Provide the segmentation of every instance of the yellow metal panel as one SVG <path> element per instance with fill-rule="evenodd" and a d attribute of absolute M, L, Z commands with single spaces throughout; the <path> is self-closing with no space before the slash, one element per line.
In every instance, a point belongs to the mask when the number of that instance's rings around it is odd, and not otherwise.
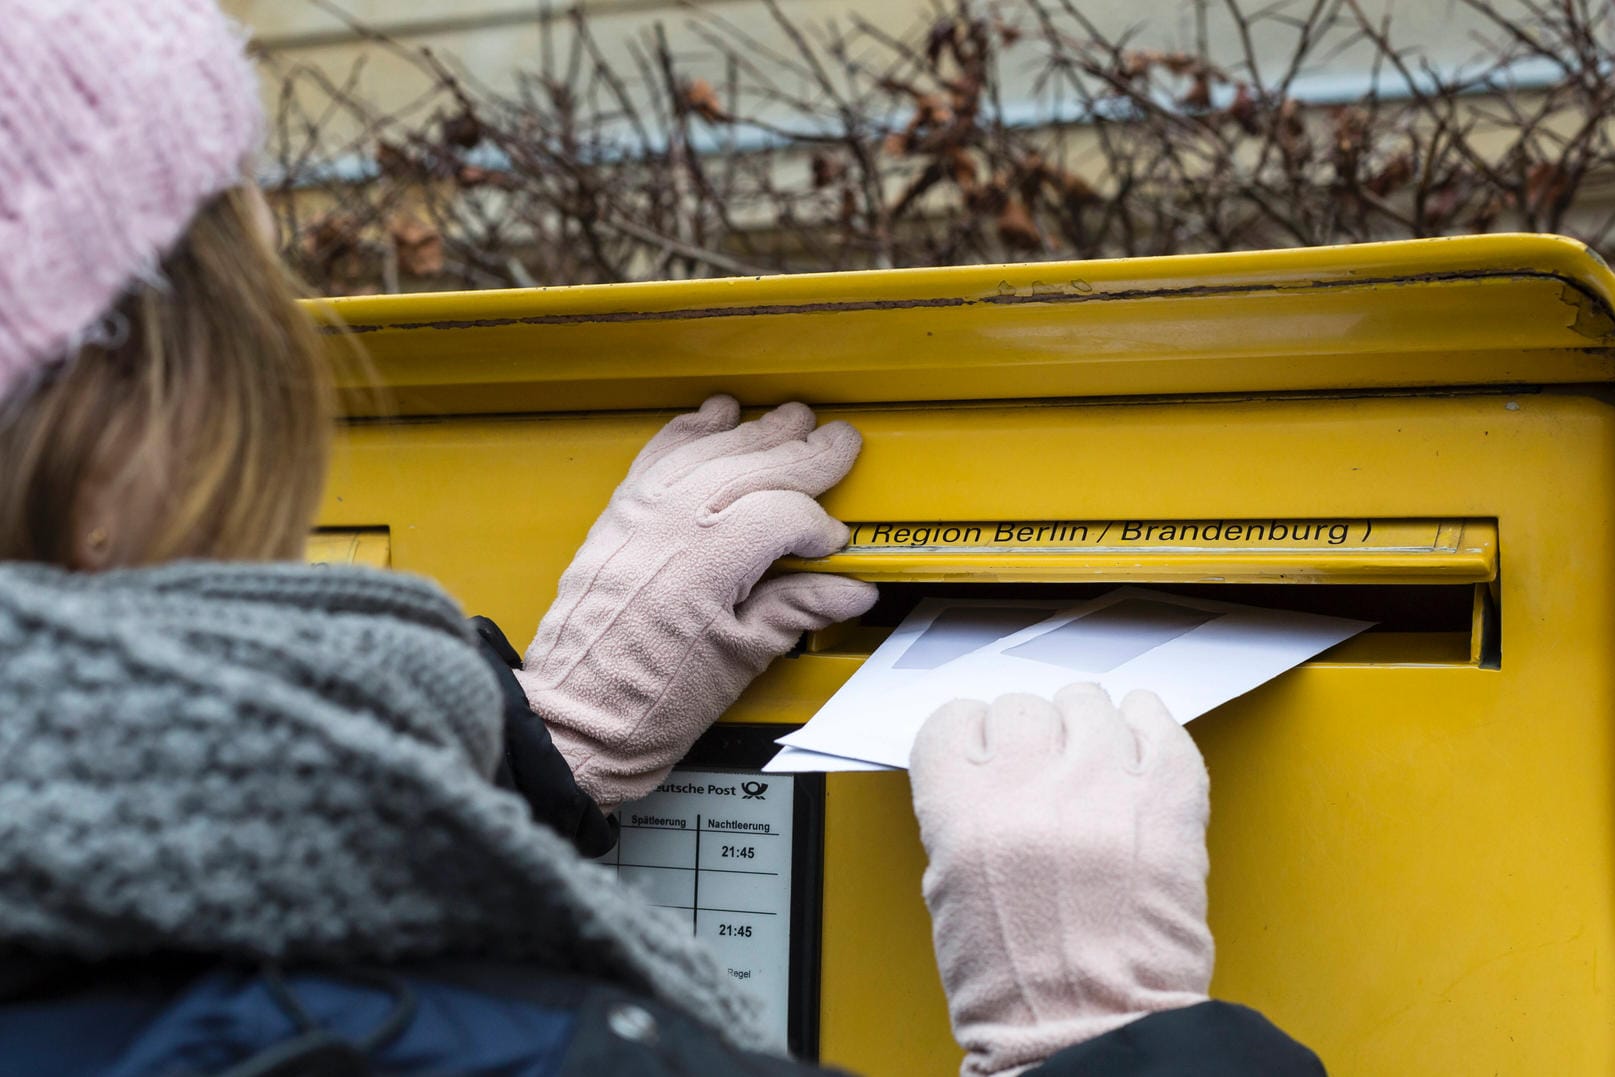
<path fill-rule="evenodd" d="M 852 521 L 1339 519 L 1478 522 L 1492 552 L 1503 636 L 1499 669 L 1480 668 L 1464 641 L 1436 632 L 1334 652 L 1194 722 L 1213 779 L 1211 917 L 1218 944 L 1217 994 L 1255 1005 L 1320 1052 L 1332 1073 L 1615 1073 L 1610 969 L 1615 961 L 1615 715 L 1615 409 L 1603 384 L 1611 375 L 1604 331 L 1611 275 L 1569 243 L 1500 239 L 1088 267 L 1094 280 L 1172 278 L 1178 290 L 1279 277 L 1286 300 L 1311 294 L 1305 276 L 1379 281 L 1351 292 L 1326 340 L 1305 338 L 1306 317 L 1271 323 L 1201 305 L 1163 351 L 1152 300 L 1053 304 L 1048 333 L 998 320 L 1005 306 L 940 307 L 962 339 L 1000 343 L 975 365 L 959 350 L 954 375 L 901 377 L 907 309 L 891 323 L 856 322 L 833 348 L 838 316 L 747 320 L 718 341 L 723 316 L 597 327 L 599 371 L 582 363 L 583 329 L 551 320 L 514 332 L 497 378 L 484 379 L 496 357 L 466 328 L 467 382 L 450 391 L 457 329 L 402 329 L 387 348 L 421 342 L 422 360 L 387 352 L 420 402 L 478 413 L 504 393 L 506 415 L 465 414 L 349 426 L 334 465 L 323 526 L 388 529 L 394 566 L 439 577 L 471 610 L 494 616 L 519 642 L 554 595 L 555 580 L 637 449 L 677 405 L 713 386 L 765 405 L 797 385 L 822 388 L 808 400 L 863 430 L 867 447 L 854 473 L 825 499 L 830 511 Z M 836 776 L 828 783 L 821 1044 L 826 1060 L 878 1075 L 944 1072 L 955 1063 L 918 893 L 921 856 L 902 774 Z M 727 718 L 800 723 L 858 666 L 855 653 L 833 649 L 775 663 Z M 673 286 L 670 306 L 720 309 L 753 286 L 835 293 L 834 279 Z M 844 293 L 970 291 L 982 271 L 846 278 Z M 1081 399 L 1083 345 L 1100 354 L 1124 337 L 1143 342 L 1092 382 L 1092 396 L 1164 392 L 1172 398 Z M 997 369 L 1035 371 L 1040 347 L 1050 369 L 1048 398 L 1004 400 L 1026 383 Z M 419 321 L 477 321 L 473 299 L 435 297 Z M 549 313 L 605 304 L 599 289 L 528 298 Z M 1479 280 L 1497 289 L 1456 314 L 1438 298 Z M 1370 392 L 1391 371 L 1425 389 Z M 887 350 L 885 374 L 866 378 L 849 356 L 875 363 Z M 1530 270 L 1510 281 L 1495 272 L 1511 258 Z M 1238 385 L 1242 396 L 1199 396 L 1209 386 Z M 1018 280 L 1047 266 L 994 270 Z M 654 386 L 657 363 L 672 370 L 669 386 Z M 700 348 L 722 345 L 704 374 Z M 1548 297 L 1541 273 L 1564 279 Z M 1500 326 L 1485 305 L 1519 319 Z M 621 353 L 635 339 L 649 357 Z"/>
<path fill-rule="evenodd" d="M 1549 236 L 1500 236 L 1277 252 L 488 292 L 353 298 L 331 302 L 328 313 L 354 327 L 377 362 L 402 415 L 686 407 L 717 391 L 737 392 L 749 404 L 800 398 L 825 403 L 1071 397 L 1599 381 L 1615 376 L 1608 276 L 1583 245 Z M 354 397 L 355 412 L 373 411 L 371 402 Z"/>

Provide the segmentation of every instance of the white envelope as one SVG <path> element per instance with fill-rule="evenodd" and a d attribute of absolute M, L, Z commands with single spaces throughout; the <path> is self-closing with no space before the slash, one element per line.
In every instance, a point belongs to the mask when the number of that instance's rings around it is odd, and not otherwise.
<path fill-rule="evenodd" d="M 1027 692 L 1048 697 L 1067 684 L 1083 681 L 1100 683 L 1117 702 L 1132 689 L 1156 691 L 1178 722 L 1186 722 L 1246 692 L 1370 626 L 1371 622 L 1178 596 L 1136 587 L 1125 587 L 1057 614 L 929 670 L 903 668 L 900 655 L 890 656 L 866 678 L 862 669 L 805 726 L 779 740 L 790 747 L 904 768 L 916 733 L 927 717 L 943 704 L 958 697 L 990 700 L 1007 692 Z M 917 611 L 887 643 L 906 654 L 935 616 Z"/>

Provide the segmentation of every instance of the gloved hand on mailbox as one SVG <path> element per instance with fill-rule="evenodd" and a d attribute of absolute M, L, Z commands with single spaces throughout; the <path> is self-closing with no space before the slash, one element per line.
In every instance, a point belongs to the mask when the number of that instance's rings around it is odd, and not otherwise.
<path fill-rule="evenodd" d="M 1098 685 L 1071 685 L 1050 702 L 1030 695 L 1006 695 L 990 706 L 965 699 L 945 706 L 927 721 L 916 740 L 909 763 L 914 802 L 929 863 L 922 881 L 954 1032 L 967 1055 L 961 1072 L 967 1076 L 1016 1074 L 1061 1050 L 1150 1014 L 1206 1001 L 1213 964 L 1213 943 L 1206 921 L 1208 776 L 1195 744 L 1152 693 L 1132 692 L 1118 709 Z"/>
<path fill-rule="evenodd" d="M 860 452 L 861 438 L 849 424 L 836 421 L 817 428 L 814 413 L 801 403 L 784 404 L 754 421 L 737 425 L 740 405 L 729 396 L 713 396 L 696 411 L 674 418 L 641 451 L 560 581 L 557 600 L 543 619 L 517 676 L 582 788 L 606 811 L 653 790 L 694 741 L 771 661 L 791 648 L 803 632 L 859 615 L 873 604 L 877 590 L 869 583 L 821 574 L 796 574 L 758 582 L 773 562 L 784 555 L 825 556 L 846 545 L 848 531 L 814 500 L 844 477 Z"/>

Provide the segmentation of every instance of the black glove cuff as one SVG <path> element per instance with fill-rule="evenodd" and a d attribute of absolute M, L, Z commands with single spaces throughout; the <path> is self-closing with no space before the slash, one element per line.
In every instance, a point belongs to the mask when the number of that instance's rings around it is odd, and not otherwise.
<path fill-rule="evenodd" d="M 513 671 L 521 666 L 521 658 L 495 623 L 485 617 L 473 617 L 471 623 L 481 641 L 483 654 L 500 679 L 504 712 L 504 748 L 495 783 L 519 794 L 528 804 L 534 819 L 566 837 L 586 857 L 602 856 L 617 844 L 618 818 L 606 815 L 577 785 L 568 763 L 555 746 L 544 722 L 533 712 Z"/>

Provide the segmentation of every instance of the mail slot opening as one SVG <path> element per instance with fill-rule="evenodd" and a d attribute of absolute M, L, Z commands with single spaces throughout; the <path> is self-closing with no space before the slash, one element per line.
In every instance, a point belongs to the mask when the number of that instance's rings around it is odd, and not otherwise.
<path fill-rule="evenodd" d="M 1501 660 L 1497 520 L 1485 519 L 1405 518 L 1310 519 L 1273 517 L 1245 519 L 851 523 L 847 548 L 819 560 L 786 559 L 780 570 L 838 572 L 878 582 L 883 599 L 858 625 L 833 628 L 806 642 L 807 651 L 867 655 L 923 598 L 1018 599 L 1086 601 L 1122 584 L 1153 586 L 1180 595 L 1371 621 L 1376 627 L 1322 654 L 1315 663 L 1497 666 Z"/>
<path fill-rule="evenodd" d="M 1156 584 L 1155 589 L 1177 595 L 1373 621 L 1374 628 L 1321 654 L 1314 662 L 1350 664 L 1450 664 L 1498 668 L 1501 658 L 1499 609 L 1490 583 L 1309 585 L 1275 584 Z M 811 634 L 804 647 L 807 653 L 870 654 L 923 599 L 1018 600 L 1057 600 L 1075 605 L 1113 590 L 1120 581 L 1061 583 L 883 583 L 877 604 L 856 622 Z M 1036 621 L 1040 615 L 1023 609 L 1013 612 Z"/>

